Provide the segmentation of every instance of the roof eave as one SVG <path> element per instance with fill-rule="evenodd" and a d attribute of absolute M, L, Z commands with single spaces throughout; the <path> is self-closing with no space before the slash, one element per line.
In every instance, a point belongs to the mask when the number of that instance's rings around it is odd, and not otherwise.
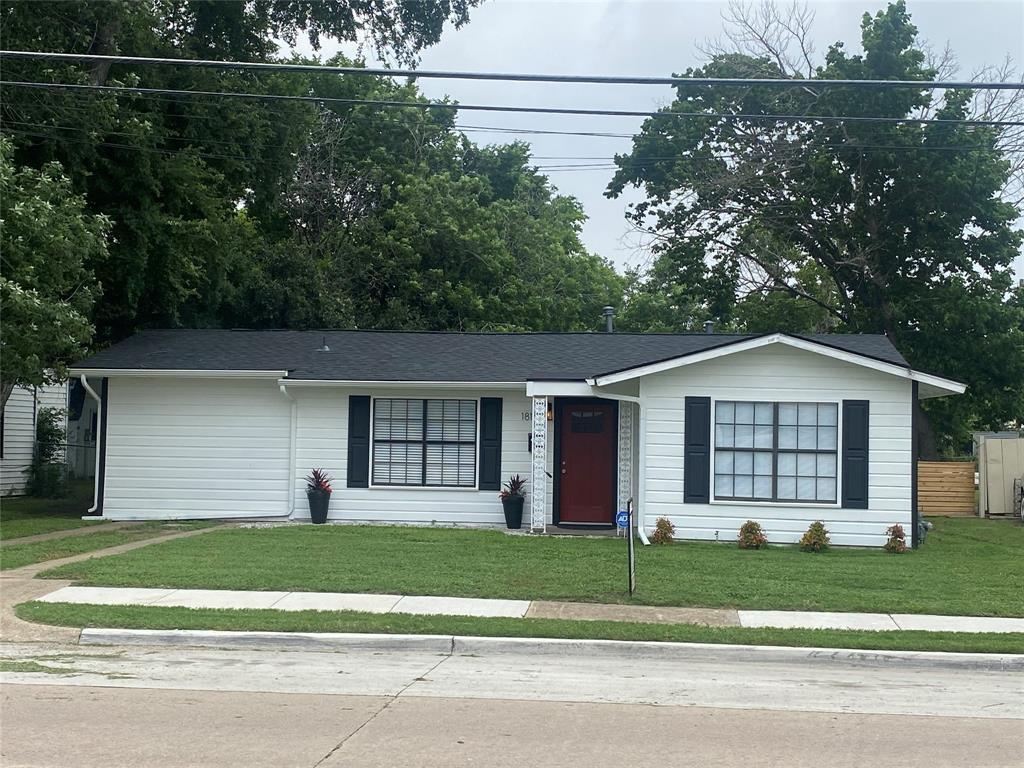
<path fill-rule="evenodd" d="M 72 376 L 125 377 L 164 377 L 187 378 L 228 379 L 261 379 L 276 380 L 288 376 L 288 370 L 194 369 L 153 369 L 131 368 L 77 367 L 73 367 L 68 370 Z"/>

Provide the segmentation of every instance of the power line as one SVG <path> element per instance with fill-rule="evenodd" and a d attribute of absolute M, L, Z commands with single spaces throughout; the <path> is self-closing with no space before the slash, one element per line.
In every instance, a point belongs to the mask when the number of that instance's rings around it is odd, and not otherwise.
<path fill-rule="evenodd" d="M 686 85 L 709 86 L 840 88 L 847 87 L 880 89 L 909 88 L 922 90 L 941 89 L 1008 90 L 1024 90 L 1024 83 L 957 81 L 945 81 L 763 78 L 711 78 L 643 76 L 571 75 L 394 69 L 271 62 L 252 62 L 83 54 L 52 52 L 1 50 L 0 58 L 29 60 L 66 61 L 82 63 L 118 63 L 282 72 L 333 74 L 364 76 L 527 82 L 627 85 Z"/>
<path fill-rule="evenodd" d="M 38 133 L 29 129 L 49 129 L 96 135 L 98 145 L 145 151 L 179 151 L 99 141 L 99 137 L 115 136 L 146 139 L 158 142 L 173 141 L 190 145 L 181 149 L 212 144 L 231 146 L 238 146 L 238 142 L 232 142 L 172 135 L 160 136 L 106 128 L 94 129 L 52 123 L 15 120 L 0 117 L 0 129 L 15 133 L 64 140 L 63 137 Z M 798 147 L 775 148 L 772 156 L 794 159 L 806 155 L 808 149 L 860 152 L 868 151 L 889 152 L 920 151 L 965 152 L 995 152 L 1020 151 L 1024 145 L 1018 144 L 1006 147 L 996 147 L 989 145 L 947 145 L 826 143 L 814 145 L 808 148 Z M 579 169 L 605 170 L 692 158 L 692 151 L 675 155 L 641 156 L 622 155 L 622 164 L 615 162 L 617 156 L 560 156 L 530 155 L 530 159 L 536 161 L 596 161 L 556 164 L 550 163 L 537 166 L 544 170 Z M 199 156 L 217 159 L 256 160 L 255 156 L 215 154 L 199 152 Z M 711 150 L 711 154 L 718 159 L 741 159 L 750 156 L 739 152 Z M 280 149 L 289 146 L 281 144 L 261 144 L 265 149 Z M 384 120 L 395 125 L 404 125 L 396 121 Z"/>
<path fill-rule="evenodd" d="M 371 106 L 387 108 L 441 109 L 445 110 L 588 116 L 711 119 L 734 121 L 802 122 L 946 125 L 1001 127 L 1024 127 L 1024 121 L 865 116 L 765 114 L 615 110 L 465 104 L 442 102 L 353 99 L 307 95 L 277 94 L 262 94 L 216 91 L 198 91 L 140 87 L 16 81 L 0 81 L 0 86 L 32 88 L 48 90 L 77 90 L 134 94 L 157 94 L 187 96 L 234 97 L 261 100 L 308 102 L 354 106 Z"/>

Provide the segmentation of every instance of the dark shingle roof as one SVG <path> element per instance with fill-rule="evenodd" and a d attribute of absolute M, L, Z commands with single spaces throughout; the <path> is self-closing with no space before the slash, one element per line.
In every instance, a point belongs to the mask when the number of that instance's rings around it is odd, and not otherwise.
<path fill-rule="evenodd" d="M 368 381 L 454 381 L 499 382 L 535 380 L 576 380 L 694 353 L 756 337 L 738 334 L 525 333 L 466 333 L 367 331 L 146 330 L 82 361 L 75 368 L 91 369 L 286 370 L 293 379 Z M 873 335 L 825 334 L 803 337 L 832 347 L 901 366 L 909 365 L 886 337 Z M 330 352 L 318 352 L 325 338 Z"/>

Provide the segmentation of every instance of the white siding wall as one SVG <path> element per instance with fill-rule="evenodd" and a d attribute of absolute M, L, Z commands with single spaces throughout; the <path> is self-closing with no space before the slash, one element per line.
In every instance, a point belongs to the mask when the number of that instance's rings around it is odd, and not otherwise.
<path fill-rule="evenodd" d="M 14 495 L 23 493 L 27 479 L 25 472 L 32 460 L 35 437 L 35 420 L 38 409 L 46 407 L 65 410 L 66 420 L 67 394 L 66 382 L 37 388 L 16 387 L 12 392 L 4 409 L 3 457 L 0 461 L 0 495 Z"/>
<path fill-rule="evenodd" d="M 660 516 L 672 520 L 680 538 L 715 539 L 734 541 L 743 522 L 751 518 L 760 522 L 772 543 L 796 542 L 812 520 L 823 520 L 835 545 L 882 545 L 887 527 L 898 522 L 909 532 L 911 507 L 911 383 L 906 380 L 782 345 L 773 345 L 644 377 L 640 383 L 645 412 L 645 463 L 642 469 L 644 502 L 641 513 L 649 529 Z M 813 505 L 719 502 L 707 504 L 683 504 L 683 472 L 684 398 L 689 395 L 724 400 L 768 401 L 797 400 L 821 402 L 860 399 L 870 401 L 869 436 L 869 510 L 840 509 L 835 505 Z"/>
<path fill-rule="evenodd" d="M 297 400 L 297 450 L 294 483 L 294 516 L 299 519 L 309 519 L 308 503 L 305 494 L 305 477 L 312 468 L 323 467 L 335 480 L 329 514 L 331 520 L 398 523 L 489 525 L 505 525 L 497 491 L 488 490 L 429 488 L 346 488 L 348 403 L 349 394 L 401 398 L 462 398 L 501 397 L 503 402 L 502 451 L 501 473 L 503 481 L 515 473 L 530 478 L 528 439 L 531 423 L 521 415 L 531 413 L 531 401 L 524 392 L 471 390 L 390 389 L 373 391 L 328 387 L 293 387 L 288 390 Z M 528 527 L 529 502 L 528 498 L 524 513 L 524 527 Z"/>
<path fill-rule="evenodd" d="M 290 426 L 290 405 L 273 381 L 113 377 L 109 380 L 104 516 L 112 519 L 253 517 L 286 515 Z"/>

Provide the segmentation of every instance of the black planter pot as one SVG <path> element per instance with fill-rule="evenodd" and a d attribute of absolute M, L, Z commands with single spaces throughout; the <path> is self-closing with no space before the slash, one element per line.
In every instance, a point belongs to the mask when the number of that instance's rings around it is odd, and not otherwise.
<path fill-rule="evenodd" d="M 522 526 L 522 521 L 524 502 L 524 497 L 519 496 L 501 499 L 507 528 L 512 529 L 520 529 Z"/>
<path fill-rule="evenodd" d="M 315 490 L 308 490 L 307 495 L 312 523 L 317 524 L 324 524 L 327 520 L 331 493 L 327 491 Z"/>

